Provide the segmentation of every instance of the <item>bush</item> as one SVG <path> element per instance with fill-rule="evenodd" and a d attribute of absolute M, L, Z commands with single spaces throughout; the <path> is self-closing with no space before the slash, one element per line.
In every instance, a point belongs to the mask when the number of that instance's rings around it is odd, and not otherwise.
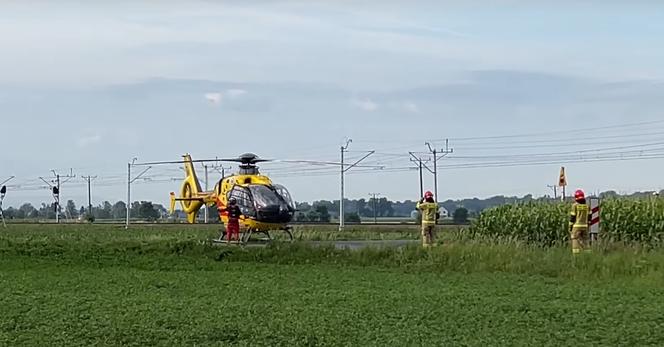
<path fill-rule="evenodd" d="M 95 222 L 95 218 L 93 214 L 89 213 L 86 213 L 84 217 L 85 220 L 90 223 L 94 223 Z"/>
<path fill-rule="evenodd" d="M 349 214 L 345 214 L 345 218 L 344 219 L 346 223 L 361 223 L 361 219 L 359 215 L 356 213 L 347 213 Z"/>
<path fill-rule="evenodd" d="M 468 210 L 465 208 L 461 207 L 456 209 L 453 215 L 453 219 L 456 224 L 464 224 L 468 222 Z"/>

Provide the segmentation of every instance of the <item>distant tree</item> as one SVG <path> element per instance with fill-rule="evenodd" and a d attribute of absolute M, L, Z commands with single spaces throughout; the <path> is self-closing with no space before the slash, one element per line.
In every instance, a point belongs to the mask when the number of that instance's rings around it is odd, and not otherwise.
<path fill-rule="evenodd" d="M 104 216 L 102 217 L 108 219 L 112 218 L 112 206 L 109 201 L 104 201 L 102 205 L 102 209 L 103 213 L 100 215 Z"/>
<path fill-rule="evenodd" d="M 133 202 L 132 202 L 130 206 L 130 216 L 133 218 L 140 218 L 140 211 L 141 203 L 137 201 Z"/>
<path fill-rule="evenodd" d="M 118 201 L 112 206 L 111 211 L 111 217 L 114 219 L 121 219 L 125 217 L 126 217 L 126 206 L 125 202 L 121 201 Z"/>
<path fill-rule="evenodd" d="M 168 211 L 163 205 L 159 204 L 153 204 L 154 209 L 157 211 L 160 218 L 164 218 L 168 216 Z M 216 204 L 214 207 L 209 207 L 208 217 L 209 222 L 216 215 L 218 214 L 213 211 L 217 211 L 216 206 Z"/>
<path fill-rule="evenodd" d="M 309 203 L 305 202 L 296 202 L 296 209 L 299 211 L 306 212 L 310 210 L 311 209 L 311 205 Z"/>
<path fill-rule="evenodd" d="M 65 211 L 66 215 L 70 218 L 76 218 L 78 215 L 78 210 L 76 205 L 74 201 L 72 200 L 68 200 L 65 206 Z"/>
<path fill-rule="evenodd" d="M 330 222 L 331 218 L 327 205 L 323 204 L 319 204 L 315 206 L 315 210 L 318 215 L 318 221 L 321 222 Z"/>
<path fill-rule="evenodd" d="M 108 219 L 112 218 L 112 206 L 108 201 L 104 201 L 103 203 L 98 206 L 94 207 L 93 208 L 93 214 L 96 219 Z"/>
<path fill-rule="evenodd" d="M 20 206 L 17 212 L 17 218 L 22 218 L 20 219 L 27 218 L 36 218 L 34 217 L 33 217 L 37 211 L 30 203 L 24 203 L 24 204 Z"/>
<path fill-rule="evenodd" d="M 297 212 L 295 216 L 295 221 L 298 222 L 305 222 L 307 221 L 307 217 L 305 213 L 301 212 Z"/>
<path fill-rule="evenodd" d="M 3 214 L 6 219 L 12 219 L 16 218 L 16 216 L 17 210 L 12 207 L 7 208 L 9 209 L 3 210 Z"/>
<path fill-rule="evenodd" d="M 38 219 L 39 217 L 39 211 L 37 209 L 33 209 L 26 217 L 27 218 L 34 219 Z"/>
<path fill-rule="evenodd" d="M 368 217 L 373 215 L 373 214 L 372 210 L 368 208 L 366 199 L 360 199 L 356 201 L 356 204 L 355 209 L 360 216 Z"/>
<path fill-rule="evenodd" d="M 306 214 L 306 220 L 310 222 L 315 222 L 319 221 L 320 218 L 319 215 L 315 210 L 311 209 Z"/>
<path fill-rule="evenodd" d="M 616 192 L 612 190 L 608 191 L 607 191 L 600 194 L 600 198 L 604 199 L 611 198 L 615 198 L 619 197 L 619 194 Z"/>
<path fill-rule="evenodd" d="M 39 211 L 38 215 L 40 218 L 49 219 L 55 219 L 56 215 L 56 208 L 55 203 L 48 204 L 44 203 L 42 203 L 40 208 Z"/>
<path fill-rule="evenodd" d="M 141 201 L 139 207 L 138 212 L 138 216 L 149 221 L 153 221 L 157 220 L 160 216 L 159 211 L 153 206 L 152 202 L 146 201 Z"/>
<path fill-rule="evenodd" d="M 394 211 L 392 206 L 392 202 L 390 201 L 386 198 L 381 198 L 377 200 L 376 204 L 377 204 L 376 208 L 378 213 L 378 216 L 385 217 L 389 217 L 393 216 Z"/>
<path fill-rule="evenodd" d="M 469 213 L 467 209 L 463 207 L 458 207 L 455 211 L 453 215 L 453 219 L 455 223 L 460 224 L 464 224 L 468 222 L 468 215 Z"/>
<path fill-rule="evenodd" d="M 345 214 L 345 222 L 350 223 L 361 223 L 361 219 L 359 215 L 360 214 L 354 213 L 347 213 L 349 214 Z"/>

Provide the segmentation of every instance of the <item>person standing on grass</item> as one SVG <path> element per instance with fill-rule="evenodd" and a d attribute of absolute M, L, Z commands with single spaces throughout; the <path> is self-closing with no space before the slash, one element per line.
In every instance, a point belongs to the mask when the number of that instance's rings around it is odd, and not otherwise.
<path fill-rule="evenodd" d="M 439 214 L 439 208 L 437 203 L 434 199 L 433 192 L 427 191 L 422 199 L 417 204 L 416 208 L 421 212 L 422 236 L 423 247 L 429 247 L 435 245 L 435 230 L 436 224 Z"/>
<path fill-rule="evenodd" d="M 575 193 L 575 203 L 573 204 L 570 216 L 569 228 L 571 236 L 572 248 L 573 254 L 579 254 L 582 250 L 591 251 L 588 247 L 588 230 L 590 210 L 586 202 L 585 195 L 582 190 L 577 190 Z"/>
<path fill-rule="evenodd" d="M 239 242 L 239 220 L 242 214 L 240 209 L 235 198 L 230 198 L 228 207 L 224 208 L 222 207 L 218 209 L 220 213 L 226 212 L 228 215 L 228 221 L 226 226 L 227 240 L 229 243 L 233 239 Z"/>

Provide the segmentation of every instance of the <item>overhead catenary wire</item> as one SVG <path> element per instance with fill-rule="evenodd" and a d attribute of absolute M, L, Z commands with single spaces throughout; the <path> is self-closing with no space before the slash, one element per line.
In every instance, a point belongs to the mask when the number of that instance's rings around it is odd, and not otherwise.
<path fill-rule="evenodd" d="M 490 140 L 511 138 L 534 137 L 538 137 L 550 135 L 554 135 L 576 133 L 598 132 L 602 130 L 630 128 L 635 127 L 648 126 L 656 124 L 664 124 L 664 120 L 657 120 L 653 121 L 649 121 L 629 123 L 620 124 L 596 127 L 592 127 L 572 129 L 558 130 L 542 132 L 536 132 L 516 134 L 511 134 L 491 136 L 462 137 L 450 138 L 451 141 L 460 142 L 472 140 Z"/>
<path fill-rule="evenodd" d="M 457 142 L 456 153 L 447 156 L 447 164 L 439 166 L 439 170 L 464 170 L 553 165 L 553 164 L 660 160 L 664 155 L 664 142 L 657 141 L 664 132 L 661 127 L 664 120 L 652 121 L 582 129 L 526 133 L 507 135 L 452 138 Z M 341 164 L 332 160 L 320 160 L 320 158 L 331 158 L 329 152 L 315 154 L 316 150 L 309 148 L 307 152 L 312 154 L 313 160 L 277 160 L 261 164 L 262 171 L 274 178 L 301 177 L 318 177 L 338 174 Z M 411 166 L 408 152 L 398 153 L 399 149 L 410 148 L 409 141 L 362 141 L 368 143 L 391 143 L 383 148 L 378 148 L 374 154 L 355 170 L 346 174 L 353 175 L 376 175 L 403 172 L 416 169 Z M 149 186 L 169 183 L 182 180 L 180 167 L 174 166 L 184 161 L 157 162 L 150 172 L 134 179 L 131 183 Z M 35 191 L 49 188 L 35 178 L 21 178 L 11 182 L 8 186 L 17 191 Z M 126 177 L 114 172 L 110 172 L 105 176 L 101 174 L 95 182 L 95 187 L 115 187 L 126 183 Z M 361 158 L 361 151 L 347 151 L 348 157 Z M 76 182 L 68 182 L 70 188 L 83 188 L 84 184 Z M 218 161 L 218 158 L 206 160 L 197 160 L 194 162 Z M 135 163 L 136 166 L 147 165 L 152 163 Z M 589 136 L 585 133 L 591 131 L 595 134 Z M 501 153 L 492 153 L 500 149 Z"/>

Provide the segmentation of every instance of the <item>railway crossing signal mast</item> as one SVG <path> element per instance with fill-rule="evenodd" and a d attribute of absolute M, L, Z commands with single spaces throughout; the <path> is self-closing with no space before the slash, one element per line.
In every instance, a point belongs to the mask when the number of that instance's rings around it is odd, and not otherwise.
<path fill-rule="evenodd" d="M 58 174 L 55 170 L 50 170 L 53 174 L 53 178 L 48 182 L 44 177 L 38 177 L 48 185 L 51 190 L 54 200 L 54 205 L 56 219 L 56 223 L 59 223 L 62 212 L 60 201 L 60 195 L 61 185 L 67 182 L 76 177 L 73 173 L 73 169 L 70 169 L 70 173 L 67 175 L 62 175 Z"/>
<path fill-rule="evenodd" d="M 4 199 L 7 191 L 6 185 L 4 185 L 16 177 L 12 176 L 0 183 L 0 219 L 2 219 L 3 226 L 6 228 L 6 223 L 4 217 L 2 205 Z"/>

